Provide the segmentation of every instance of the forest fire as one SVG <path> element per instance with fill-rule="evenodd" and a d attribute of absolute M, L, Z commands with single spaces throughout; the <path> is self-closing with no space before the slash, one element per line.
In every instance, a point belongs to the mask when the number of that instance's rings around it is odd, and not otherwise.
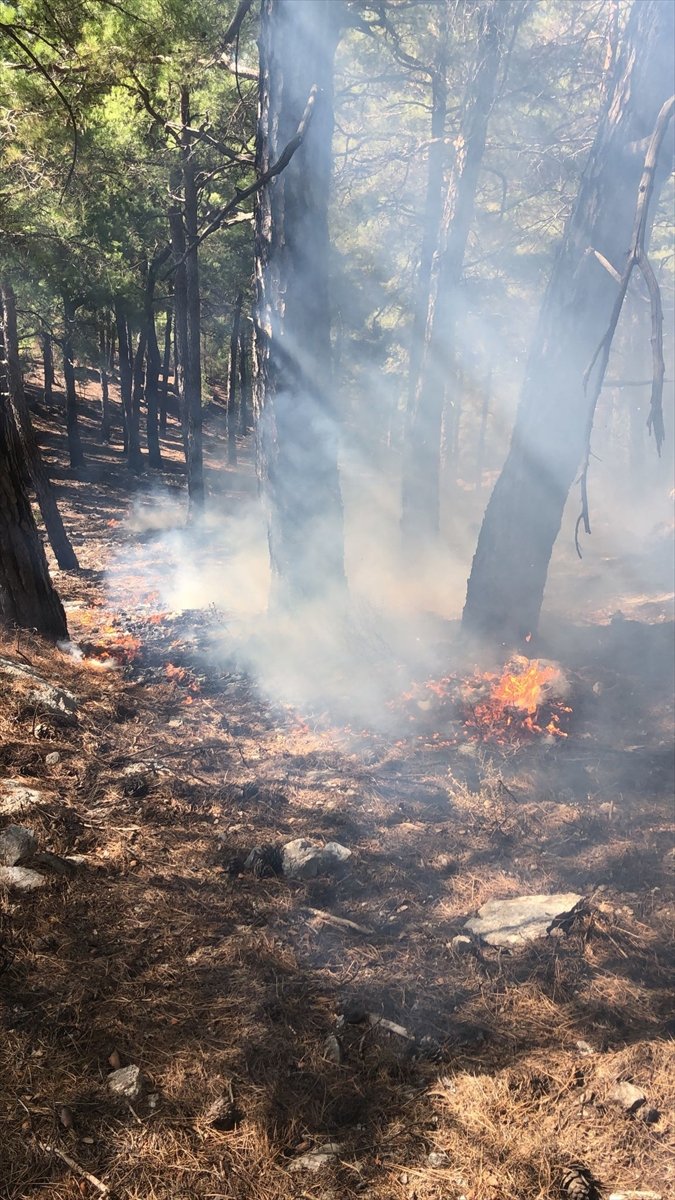
<path fill-rule="evenodd" d="M 537 737 L 566 738 L 569 734 L 563 727 L 573 710 L 564 700 L 568 685 L 562 670 L 555 664 L 515 655 L 501 672 L 475 672 L 467 677 L 447 676 L 417 685 L 403 697 L 411 720 L 418 722 L 427 714 L 436 724 L 447 721 L 457 738 L 470 736 L 478 740 L 509 744 L 517 743 Z"/>

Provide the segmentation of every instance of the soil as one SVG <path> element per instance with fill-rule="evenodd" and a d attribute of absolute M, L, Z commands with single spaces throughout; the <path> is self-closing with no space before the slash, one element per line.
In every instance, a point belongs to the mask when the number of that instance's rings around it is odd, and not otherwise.
<path fill-rule="evenodd" d="M 316 708 L 300 711 L 269 700 L 237 661 L 213 654 L 223 618 L 215 609 L 163 612 L 148 584 L 166 543 L 133 515 L 159 481 L 183 503 L 179 427 L 170 420 L 165 470 L 159 477 L 130 477 L 119 444 L 100 446 L 94 391 L 85 388 L 81 402 L 87 465 L 77 476 L 67 466 L 61 414 L 36 407 L 34 417 L 83 572 L 54 575 L 81 658 L 28 634 L 5 636 L 0 653 L 77 696 L 77 720 L 67 724 L 28 701 L 29 682 L 0 674 L 0 826 L 23 822 L 35 831 L 42 852 L 81 858 L 63 870 L 43 860 L 44 889 L 0 898 L 1 1112 L 0 1197 L 4 1200 L 63 1200 L 109 1194 L 124 1200 L 347 1200 L 535 1200 L 563 1196 L 564 1175 L 575 1162 L 606 1192 L 634 1189 L 672 1195 L 675 1084 L 672 1005 L 672 623 L 624 620 L 552 630 L 535 649 L 560 663 L 570 684 L 568 737 L 470 737 L 446 707 L 400 705 L 401 726 L 353 731 Z M 587 901 L 567 927 L 513 952 L 451 941 L 489 898 L 578 891 Z M 353 854 L 342 875 L 302 882 L 244 869 L 253 846 L 276 847 L 296 837 L 342 842 Z M 256 491 L 245 445 L 240 468 L 226 468 L 223 412 L 216 403 L 206 417 L 210 482 L 225 509 Z M 108 1090 L 110 1071 L 138 1065 L 146 1081 L 140 1098 L 127 1099 Z M 7 809 L 8 780 L 41 791 L 38 802 L 17 813 Z M 628 1113 L 611 1095 L 620 1080 L 642 1088 L 646 1102 Z M 313 1173 L 302 1157 L 324 1148 L 327 1157 Z M 438 625 L 448 657 L 456 630 Z M 401 1026 L 407 1037 L 367 1018 L 369 1013 Z"/>

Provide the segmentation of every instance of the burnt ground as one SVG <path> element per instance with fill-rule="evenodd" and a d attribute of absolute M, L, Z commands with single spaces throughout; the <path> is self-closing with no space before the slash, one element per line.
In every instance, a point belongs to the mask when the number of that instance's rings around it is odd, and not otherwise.
<path fill-rule="evenodd" d="M 127 521 L 131 501 L 153 485 L 127 475 L 119 449 L 96 445 L 96 405 L 84 399 L 88 465 L 77 479 L 67 468 L 59 415 L 36 411 L 36 421 L 85 572 L 56 576 L 82 662 L 25 634 L 4 639 L 0 653 L 73 690 L 78 718 L 70 725 L 38 711 L 24 681 L 0 673 L 0 825 L 22 821 L 35 830 L 42 850 L 83 857 L 66 875 L 43 867 L 49 883 L 39 892 L 0 898 L 1 1112 L 0 1193 L 2 1200 L 67 1200 L 110 1193 L 122 1200 L 341 1200 L 353 1196 L 384 1200 L 533 1200 L 563 1196 L 562 1180 L 571 1161 L 582 1164 L 606 1193 L 631 1189 L 672 1194 L 674 1112 L 672 986 L 672 625 L 624 621 L 563 631 L 571 708 L 568 738 L 472 739 L 458 735 L 446 707 L 403 705 L 400 730 L 351 732 L 319 714 L 270 705 L 240 667 L 211 653 L 216 612 L 161 613 L 143 583 L 142 561 L 158 553 L 152 532 Z M 464 953 L 451 944 L 467 917 L 489 898 L 575 890 L 589 901 L 570 929 L 510 953 L 475 944 Z M 342 876 L 300 883 L 243 869 L 248 850 L 301 836 L 346 844 L 354 852 Z M 222 422 L 217 407 L 208 417 L 207 456 L 227 505 L 254 490 L 249 470 L 221 470 Z M 116 1063 L 140 1065 L 146 1077 L 145 1095 L 131 1103 L 110 1095 L 105 1079 Z M 103 571 L 123 543 L 135 552 L 133 574 L 117 580 L 114 603 Z M 610 1098 L 619 1080 L 642 1088 L 647 1103 L 631 1114 Z M 181 486 L 178 428 L 173 420 L 164 486 Z M 234 1100 L 227 1130 L 213 1127 L 208 1107 L 220 1098 Z M 327 1145 L 333 1151 L 317 1173 L 297 1168 L 303 1155 Z M 358 1020 L 368 1011 L 403 1026 L 409 1037 Z M 29 804 L 16 799 L 11 780 L 40 792 Z M 558 632 L 541 649 L 555 658 Z"/>

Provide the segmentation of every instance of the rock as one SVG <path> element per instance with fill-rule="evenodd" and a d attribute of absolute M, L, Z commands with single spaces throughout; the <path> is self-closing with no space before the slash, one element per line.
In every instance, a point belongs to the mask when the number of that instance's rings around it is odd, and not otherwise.
<path fill-rule="evenodd" d="M 60 756 L 59 752 L 53 751 L 46 755 L 45 760 L 45 764 L 48 766 L 53 766 L 57 764 L 60 760 Z"/>
<path fill-rule="evenodd" d="M 443 1152 L 433 1151 L 429 1153 L 427 1160 L 429 1166 L 437 1168 L 441 1168 L 449 1166 L 451 1161 L 447 1153 Z"/>
<path fill-rule="evenodd" d="M 0 673 L 30 681 L 33 685 L 31 689 L 21 697 L 25 708 L 31 708 L 35 712 L 46 713 L 62 724 L 75 724 L 78 704 L 77 698 L 68 689 L 52 685 L 37 672 L 28 666 L 0 656 Z"/>
<path fill-rule="evenodd" d="M 108 1089 L 114 1094 L 129 1100 L 138 1099 L 143 1093 L 145 1082 L 141 1069 L 134 1064 L 111 1072 L 107 1080 Z"/>
<path fill-rule="evenodd" d="M 581 1055 L 586 1056 L 596 1053 L 593 1047 L 587 1042 L 583 1040 L 577 1040 L 575 1044 L 577 1050 Z"/>
<path fill-rule="evenodd" d="M 43 876 L 37 872 L 27 868 L 18 866 L 0 866 L 0 888 L 13 889 L 27 892 L 36 890 L 42 887 L 46 882 Z"/>
<path fill-rule="evenodd" d="M 23 810 L 45 802 L 47 798 L 44 794 L 36 789 L 23 785 L 17 781 L 5 780 L 0 785 L 2 791 L 0 795 L 0 815 L 12 816 L 19 815 Z"/>
<path fill-rule="evenodd" d="M 351 857 L 351 851 L 338 843 L 331 842 L 322 847 L 304 838 L 298 838 L 286 844 L 281 850 L 283 874 L 287 877 L 302 880 L 312 879 L 321 874 L 333 872 Z"/>
<path fill-rule="evenodd" d="M 646 1101 L 646 1096 L 643 1090 L 626 1081 L 621 1081 L 612 1090 L 610 1094 L 610 1099 L 621 1106 L 628 1112 L 636 1112 Z"/>
<path fill-rule="evenodd" d="M 338 1065 L 342 1062 L 342 1049 L 338 1039 L 334 1034 L 329 1034 L 324 1042 L 324 1057 Z"/>
<path fill-rule="evenodd" d="M 465 955 L 472 952 L 474 944 L 473 939 L 467 935 L 455 935 L 447 945 L 448 949 L 457 954 L 461 955 Z"/>
<path fill-rule="evenodd" d="M 70 859 L 66 859 L 47 851 L 36 853 L 33 860 L 35 864 L 43 867 L 63 877 L 70 878 L 76 874 L 77 867 Z"/>
<path fill-rule="evenodd" d="M 298 1157 L 290 1165 L 289 1170 L 294 1172 L 305 1170 L 316 1173 L 331 1162 L 340 1153 L 341 1147 L 338 1143 L 327 1143 L 322 1146 Z"/>
<path fill-rule="evenodd" d="M 637 1114 L 640 1120 L 649 1125 L 658 1123 L 660 1119 L 661 1115 L 658 1109 L 646 1105 L 639 1108 Z"/>
<path fill-rule="evenodd" d="M 582 903 L 583 897 L 573 893 L 525 896 L 500 900 L 491 900 L 480 908 L 477 915 L 466 922 L 464 928 L 493 946 L 518 946 L 546 935 L 557 920 L 565 916 L 578 904 Z"/>
<path fill-rule="evenodd" d="M 30 859 L 37 849 L 37 840 L 33 831 L 26 827 L 11 824 L 0 835 L 0 864 L 11 867 L 24 860 Z"/>

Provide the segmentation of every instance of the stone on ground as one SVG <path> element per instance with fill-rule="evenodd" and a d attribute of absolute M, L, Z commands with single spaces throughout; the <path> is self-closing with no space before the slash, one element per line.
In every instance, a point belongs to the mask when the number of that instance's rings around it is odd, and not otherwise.
<path fill-rule="evenodd" d="M 546 935 L 554 920 L 568 913 L 584 898 L 574 893 L 525 896 L 500 900 L 490 900 L 478 910 L 478 915 L 466 922 L 464 927 L 476 936 L 493 946 L 518 946 Z"/>
<path fill-rule="evenodd" d="M 304 838 L 298 838 L 286 844 L 282 850 L 282 870 L 285 877 L 301 880 L 313 879 L 321 874 L 333 872 L 351 857 L 351 851 L 338 843 L 334 842 L 321 846 Z"/>
<path fill-rule="evenodd" d="M 0 864 L 11 867 L 25 860 L 30 859 L 37 849 L 37 840 L 34 833 L 31 829 L 19 825 L 11 824 L 0 833 Z"/>
<path fill-rule="evenodd" d="M 129 1100 L 134 1100 L 140 1097 L 144 1089 L 144 1078 L 140 1068 L 136 1065 L 131 1065 L 111 1072 L 107 1080 L 108 1089 L 114 1094 Z"/>
<path fill-rule="evenodd" d="M 0 866 L 0 888 L 27 892 L 36 890 L 45 885 L 45 878 L 37 872 L 28 868 L 17 866 Z"/>

